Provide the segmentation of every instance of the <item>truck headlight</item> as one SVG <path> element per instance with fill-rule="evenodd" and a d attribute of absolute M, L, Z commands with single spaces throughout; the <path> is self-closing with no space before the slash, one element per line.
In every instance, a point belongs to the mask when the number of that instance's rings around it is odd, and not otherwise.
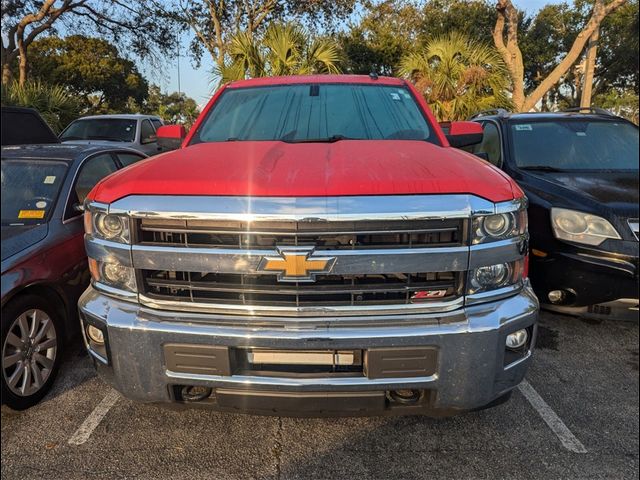
<path fill-rule="evenodd" d="M 616 239 L 622 238 L 608 220 L 601 217 L 573 210 L 553 207 L 551 210 L 551 221 L 554 234 L 558 239 L 578 243 L 595 246 L 599 245 L 609 238 Z"/>
<path fill-rule="evenodd" d="M 109 214 L 101 211 L 91 211 L 90 206 L 85 212 L 84 224 L 86 233 L 102 239 L 114 241 L 120 243 L 130 243 L 129 219 L 125 216 L 113 214 Z"/>
<path fill-rule="evenodd" d="M 468 288 L 467 294 L 474 294 L 498 289 L 521 283 L 524 276 L 525 270 L 525 259 L 524 258 L 511 262 L 501 263 L 479 267 L 469 271 Z"/>
<path fill-rule="evenodd" d="M 524 202 L 522 207 L 516 210 L 478 216 L 473 218 L 472 239 L 472 243 L 476 244 L 507 239 L 524 234 L 527 230 L 527 213 Z"/>
<path fill-rule="evenodd" d="M 89 257 L 89 267 L 93 281 L 121 290 L 136 292 L 136 285 L 135 272 L 133 268 L 127 267 L 117 263 L 110 263 L 97 261 Z"/>
<path fill-rule="evenodd" d="M 129 243 L 129 237 L 128 218 L 119 215 L 100 213 L 96 213 L 93 218 L 94 230 L 94 234 L 105 239 L 116 241 L 122 243 Z"/>

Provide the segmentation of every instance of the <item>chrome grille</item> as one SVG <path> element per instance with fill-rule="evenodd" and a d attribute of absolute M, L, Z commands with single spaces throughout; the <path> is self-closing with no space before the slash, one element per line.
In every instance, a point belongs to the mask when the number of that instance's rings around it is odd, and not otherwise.
<path fill-rule="evenodd" d="M 152 299 L 171 299 L 175 301 L 253 306 L 299 307 L 389 305 L 413 304 L 433 300 L 446 301 L 461 295 L 462 281 L 462 272 L 434 272 L 414 274 L 356 275 L 317 275 L 315 283 L 279 283 L 275 275 L 258 275 L 146 270 L 140 270 L 139 275 L 144 291 L 144 295 Z M 437 297 L 419 299 L 419 292 L 437 292 Z"/>
<path fill-rule="evenodd" d="M 200 250 L 210 255 L 214 252 L 236 252 L 237 261 L 251 257 L 273 255 L 273 251 L 287 247 L 310 247 L 325 254 L 371 252 L 377 262 L 395 264 L 399 271 L 376 273 L 356 267 L 347 273 L 316 274 L 313 282 L 280 282 L 276 274 L 265 272 L 233 273 L 229 267 L 201 272 L 190 270 L 185 261 L 169 270 L 138 266 L 138 284 L 142 297 L 154 301 L 182 302 L 186 304 L 238 307 L 270 307 L 292 309 L 335 307 L 396 306 L 451 301 L 461 297 L 464 274 L 460 271 L 416 271 L 420 263 L 396 265 L 398 251 L 442 250 L 442 255 L 447 256 L 447 247 L 462 247 L 467 244 L 467 220 L 462 218 L 389 220 L 323 221 L 316 219 L 248 222 L 223 219 L 174 219 L 142 218 L 136 220 L 136 244 L 145 247 L 160 247 L 191 255 Z M 415 270 L 402 270 L 408 266 Z M 429 262 L 433 268 L 437 262 Z"/>
<path fill-rule="evenodd" d="M 314 246 L 316 250 L 330 249 L 332 250 L 373 248 L 377 249 L 422 248 L 438 246 L 457 246 L 465 243 L 464 221 L 460 219 L 364 221 L 356 222 L 316 222 L 312 221 L 262 222 L 255 224 L 233 221 L 141 219 L 139 223 L 138 237 L 140 244 L 195 247 L 211 247 L 231 249 L 262 249 L 289 246 Z"/>

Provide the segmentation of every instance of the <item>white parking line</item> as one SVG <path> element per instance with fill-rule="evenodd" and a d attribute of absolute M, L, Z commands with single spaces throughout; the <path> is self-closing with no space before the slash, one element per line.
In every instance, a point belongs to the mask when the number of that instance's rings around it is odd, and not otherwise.
<path fill-rule="evenodd" d="M 523 380 L 519 386 L 519 390 L 539 414 L 552 431 L 553 431 L 567 450 L 576 453 L 588 453 L 583 444 L 578 440 L 560 418 L 527 381 Z"/>
<path fill-rule="evenodd" d="M 119 393 L 114 390 L 110 390 L 100 403 L 85 420 L 68 441 L 69 445 L 79 445 L 83 444 L 88 440 L 92 433 L 120 397 Z"/>

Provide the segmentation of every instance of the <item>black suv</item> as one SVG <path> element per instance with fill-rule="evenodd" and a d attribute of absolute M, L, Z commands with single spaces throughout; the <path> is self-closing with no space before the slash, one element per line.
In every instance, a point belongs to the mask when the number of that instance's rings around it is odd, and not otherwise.
<path fill-rule="evenodd" d="M 559 113 L 511 113 L 501 110 L 478 113 L 470 119 L 483 125 L 484 133 L 483 142 L 466 149 L 502 169 L 519 183 L 529 200 L 531 278 L 534 289 L 543 303 L 569 307 L 582 307 L 626 298 L 638 299 L 638 262 L 639 172 L 638 168 L 639 142 L 638 127 L 630 122 L 601 109 L 575 109 Z"/>

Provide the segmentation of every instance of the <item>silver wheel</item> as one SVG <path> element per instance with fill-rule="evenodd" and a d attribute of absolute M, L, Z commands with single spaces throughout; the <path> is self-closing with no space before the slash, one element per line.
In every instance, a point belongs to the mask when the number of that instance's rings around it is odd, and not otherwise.
<path fill-rule="evenodd" d="M 57 343 L 56 330 L 52 320 L 43 310 L 35 309 L 30 309 L 18 316 L 13 322 L 8 331 L 2 350 L 2 367 L 4 378 L 8 387 L 14 394 L 24 397 L 32 395 L 38 392 L 48 380 L 54 366 L 57 352 Z"/>

